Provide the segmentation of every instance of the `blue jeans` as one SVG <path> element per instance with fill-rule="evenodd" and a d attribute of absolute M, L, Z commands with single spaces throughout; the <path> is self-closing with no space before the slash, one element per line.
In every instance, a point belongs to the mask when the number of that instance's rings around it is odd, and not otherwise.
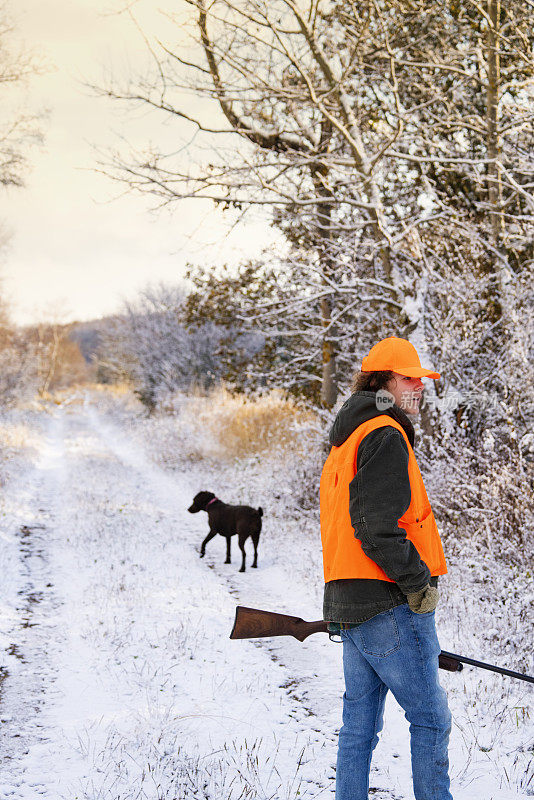
<path fill-rule="evenodd" d="M 385 698 L 389 688 L 404 711 L 410 726 L 413 787 L 416 800 L 452 800 L 448 771 L 448 743 L 451 726 L 451 718 L 446 695 L 438 681 L 438 657 L 440 649 L 435 627 L 435 613 L 414 614 L 405 603 L 378 615 L 351 629 L 342 630 L 345 691 L 343 698 L 343 723 L 339 735 L 335 800 L 368 800 L 369 774 L 372 752 L 378 742 L 378 732 L 382 729 Z"/>

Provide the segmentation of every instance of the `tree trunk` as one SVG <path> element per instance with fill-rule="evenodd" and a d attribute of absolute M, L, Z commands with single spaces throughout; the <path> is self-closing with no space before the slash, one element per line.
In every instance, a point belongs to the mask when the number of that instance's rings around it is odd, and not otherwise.
<path fill-rule="evenodd" d="M 53 326 L 52 333 L 52 342 L 47 353 L 47 358 L 48 362 L 46 370 L 46 374 L 39 393 L 43 397 L 49 390 L 50 385 L 55 373 L 57 365 L 59 351 L 60 337 L 57 326 Z"/>
<path fill-rule="evenodd" d="M 332 206 L 331 201 L 333 194 L 328 182 L 329 170 L 324 164 L 314 163 L 311 168 L 313 182 L 318 200 L 316 208 L 317 232 L 317 247 L 323 281 L 327 285 L 327 279 L 334 276 L 334 267 L 332 251 Z M 330 297 L 323 297 L 320 302 L 321 322 L 324 333 L 322 345 L 322 364 L 321 405 L 327 408 L 332 408 L 337 400 L 338 390 L 336 368 L 335 330 L 332 326 L 332 302 Z M 321 150 L 326 151 L 331 137 L 332 129 L 330 123 L 326 122 L 322 125 L 321 140 Z"/>
<path fill-rule="evenodd" d="M 326 333 L 323 339 L 322 356 L 322 373 L 321 396 L 321 404 L 327 408 L 332 408 L 337 400 L 338 388 L 337 382 L 336 367 L 335 346 L 329 335 Z M 321 315 L 323 327 L 327 327 L 330 323 L 331 319 L 331 304 L 329 298 L 323 298 L 321 302 Z"/>
<path fill-rule="evenodd" d="M 499 135 L 499 100 L 500 78 L 499 32 L 500 22 L 500 0 L 488 0 L 488 12 L 489 22 L 487 30 L 487 70 L 488 76 L 486 117 L 487 121 L 488 190 L 492 233 L 494 244 L 497 248 L 504 231 L 504 220 L 501 208 L 502 204 L 502 193 L 501 170 L 499 162 L 501 151 Z"/>

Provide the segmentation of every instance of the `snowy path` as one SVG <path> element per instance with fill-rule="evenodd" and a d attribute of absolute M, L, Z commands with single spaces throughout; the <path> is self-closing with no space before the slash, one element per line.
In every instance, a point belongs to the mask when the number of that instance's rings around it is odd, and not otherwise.
<path fill-rule="evenodd" d="M 7 653 L 0 671 L 0 712 L 1 726 L 0 797 L 18 800 L 96 798 L 168 800 L 253 797 L 289 800 L 332 797 L 336 741 L 342 690 L 339 648 L 320 635 L 301 644 L 290 639 L 237 643 L 228 640 L 237 603 L 309 616 L 310 603 L 306 586 L 288 580 L 284 567 L 266 545 L 260 548 L 260 568 L 239 575 L 235 543 L 233 565 L 223 565 L 224 540 L 213 541 L 204 560 L 198 559 L 198 547 L 205 528 L 205 515 L 192 516 L 185 512 L 197 488 L 188 474 L 170 475 L 154 466 L 120 429 L 105 421 L 90 404 L 54 409 L 44 428 L 34 468 L 5 488 L 3 525 L 1 642 Z M 388 701 L 384 739 L 377 748 L 371 782 L 375 800 L 403 800 L 411 797 L 408 732 L 400 709 Z M 521 795 L 496 790 L 480 776 L 480 794 L 470 786 L 455 791 L 455 799 L 507 800 Z"/>

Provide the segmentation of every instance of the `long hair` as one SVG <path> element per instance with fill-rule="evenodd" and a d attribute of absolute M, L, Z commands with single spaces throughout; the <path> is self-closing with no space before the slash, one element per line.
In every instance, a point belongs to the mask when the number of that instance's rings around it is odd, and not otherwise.
<path fill-rule="evenodd" d="M 381 371 L 361 372 L 362 371 L 355 373 L 351 388 L 352 393 L 360 391 L 377 391 L 381 389 L 385 389 L 387 384 L 393 376 L 393 371 Z"/>

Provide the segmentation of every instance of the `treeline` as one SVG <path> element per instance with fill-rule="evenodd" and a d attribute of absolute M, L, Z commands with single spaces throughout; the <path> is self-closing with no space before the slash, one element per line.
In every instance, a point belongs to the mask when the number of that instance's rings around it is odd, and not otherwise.
<path fill-rule="evenodd" d="M 170 394 L 178 390 L 187 391 L 193 386 L 205 389 L 222 380 L 237 390 L 255 389 L 256 385 L 250 375 L 251 363 L 264 349 L 265 343 L 260 331 L 249 329 L 232 314 L 232 306 L 227 306 L 228 316 L 224 321 L 215 314 L 202 313 L 197 293 L 178 286 L 160 284 L 143 289 L 135 301 L 125 302 L 120 314 L 105 321 L 101 331 L 96 357 L 98 379 L 104 382 L 126 381 L 130 384 L 141 401 L 151 411 Z"/>
<path fill-rule="evenodd" d="M 172 393 L 196 388 L 208 389 L 219 381 L 240 392 L 274 384 L 268 373 L 268 346 L 260 331 L 234 316 L 234 305 L 227 301 L 226 315 L 211 313 L 205 305 L 201 307 L 198 291 L 179 285 L 158 284 L 142 289 L 135 300 L 125 302 L 116 315 L 100 319 L 66 324 L 42 323 L 30 326 L 17 326 L 11 323 L 7 311 L 0 318 L 0 407 L 7 408 L 38 396 L 42 397 L 60 390 L 93 382 L 104 384 L 126 383 L 150 413 Z M 256 373 L 260 362 L 264 364 L 266 372 L 258 381 Z"/>

